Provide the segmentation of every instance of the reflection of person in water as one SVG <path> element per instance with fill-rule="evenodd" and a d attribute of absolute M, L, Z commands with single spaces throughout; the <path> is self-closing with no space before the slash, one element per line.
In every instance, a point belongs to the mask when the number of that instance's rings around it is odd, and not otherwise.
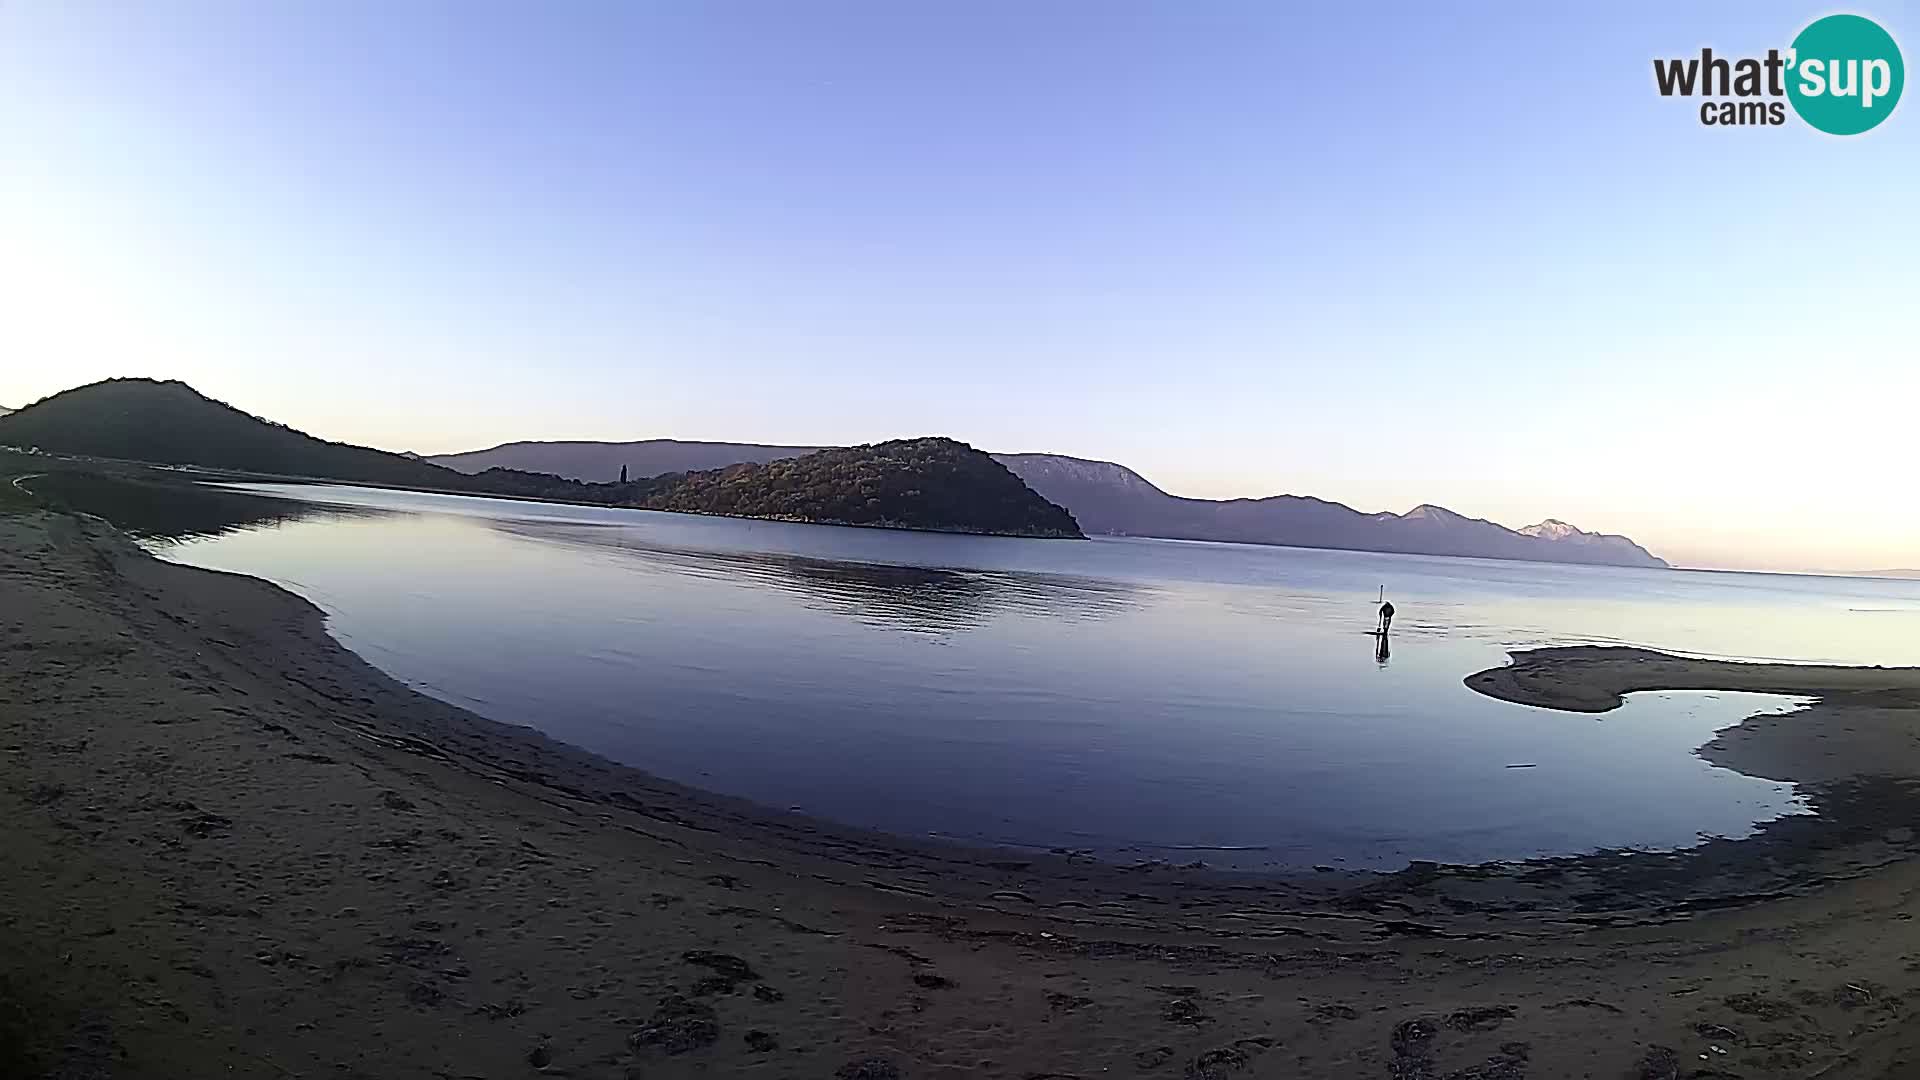
<path fill-rule="evenodd" d="M 1389 602 L 1383 602 L 1379 609 L 1379 631 L 1382 638 L 1390 631 L 1391 625 L 1395 612 L 1394 606 Z"/>

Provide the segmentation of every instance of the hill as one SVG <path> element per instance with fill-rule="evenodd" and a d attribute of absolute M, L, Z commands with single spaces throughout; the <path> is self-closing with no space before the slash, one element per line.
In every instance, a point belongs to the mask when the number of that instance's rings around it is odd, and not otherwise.
<path fill-rule="evenodd" d="M 670 482 L 640 503 L 650 508 L 749 517 L 1010 535 L 1081 538 L 1082 534 L 1071 513 L 1039 496 L 1009 470 L 987 454 L 949 438 L 922 438 L 819 451 L 798 457 L 662 478 Z"/>
<path fill-rule="evenodd" d="M 494 468 L 553 474 L 587 482 L 612 482 L 618 480 L 624 468 L 632 479 L 676 472 L 706 471 L 744 463 L 760 463 L 807 454 L 823 448 L 655 439 L 630 442 L 556 441 L 552 442 L 530 441 L 513 442 L 478 451 L 430 456 L 424 460 L 465 473 L 478 474 Z"/>
<path fill-rule="evenodd" d="M 374 449 L 325 441 L 206 397 L 181 382 L 115 378 L 59 393 L 0 418 L 0 445 L 36 447 L 47 452 L 356 482 L 457 490 L 471 485 L 465 476 L 433 464 Z"/>

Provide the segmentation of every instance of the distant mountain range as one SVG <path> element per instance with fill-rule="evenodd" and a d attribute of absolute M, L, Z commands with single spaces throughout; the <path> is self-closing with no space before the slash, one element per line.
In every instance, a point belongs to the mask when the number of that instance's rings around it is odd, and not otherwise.
<path fill-rule="evenodd" d="M 495 466 L 470 475 L 416 457 L 322 440 L 207 398 L 183 383 L 119 378 L 68 390 L 0 419 L 0 444 L 60 454 L 208 468 L 248 474 L 346 481 L 408 488 L 767 519 L 1031 537 L 1082 538 L 1070 513 L 1047 501 L 989 455 L 951 439 L 925 438 L 811 452 L 766 463 L 735 463 L 719 469 L 668 472 L 599 482 Z"/>
<path fill-rule="evenodd" d="M 624 468 L 632 479 L 666 473 L 717 469 L 741 463 L 762 463 L 799 456 L 825 448 L 814 446 L 782 446 L 655 439 L 635 442 L 537 441 L 508 443 L 484 450 L 426 457 L 426 461 L 467 473 L 478 473 L 496 467 L 553 474 L 586 482 L 612 482 L 619 479 Z"/>
<path fill-rule="evenodd" d="M 1426 503 L 1404 514 L 1361 512 L 1339 503 L 1294 494 L 1221 501 L 1177 497 L 1166 493 L 1125 466 L 1043 453 L 995 455 L 1043 497 L 1066 507 L 1088 532 L 1420 554 L 1665 568 L 1668 564 L 1625 537 L 1587 532 L 1553 519 L 1518 531 Z"/>
<path fill-rule="evenodd" d="M 0 417 L 0 445 L 31 446 L 54 452 L 426 489 L 742 516 L 1025 535 L 1112 534 L 1405 553 L 1650 567 L 1668 565 L 1626 537 L 1585 531 L 1553 519 L 1517 531 L 1427 504 L 1403 514 L 1362 512 L 1324 499 L 1291 495 L 1220 501 L 1173 497 L 1122 465 L 1050 454 L 985 454 L 950 439 L 921 439 L 849 448 L 649 440 L 635 443 L 519 442 L 471 453 L 424 458 L 322 440 L 206 398 L 183 383 L 119 378 L 67 391 Z"/>
<path fill-rule="evenodd" d="M 1660 568 L 1669 565 L 1625 536 L 1588 532 L 1553 518 L 1518 531 L 1426 504 L 1404 514 L 1364 513 L 1335 502 L 1297 495 L 1218 501 L 1171 496 L 1123 465 L 1050 454 L 995 454 L 997 459 L 1043 498 L 1066 508 L 1088 533 L 1407 553 Z M 691 462 L 707 469 L 740 462 L 761 463 L 811 453 L 817 448 L 760 444 L 693 442 L 654 439 L 636 442 L 515 442 L 475 452 L 428 457 L 426 461 L 473 473 L 492 467 L 549 472 L 589 482 L 617 480 L 623 467 L 635 478 L 688 467 Z"/>

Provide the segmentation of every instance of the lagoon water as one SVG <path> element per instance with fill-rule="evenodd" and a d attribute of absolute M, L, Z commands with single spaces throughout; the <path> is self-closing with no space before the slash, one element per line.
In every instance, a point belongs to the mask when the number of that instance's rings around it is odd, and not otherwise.
<path fill-rule="evenodd" d="M 1413 859 L 1483 861 L 1619 847 L 1682 848 L 1707 835 L 1737 836 L 1802 806 L 1792 786 L 1713 767 L 1692 752 L 1719 728 L 1796 702 L 1748 694 L 1645 694 L 1599 718 L 1490 701 L 1460 682 L 1519 646 L 1626 642 L 1703 655 L 1855 663 L 1920 664 L 1920 582 L 1636 570 L 1134 539 L 1041 541 L 821 527 L 331 486 L 237 485 L 306 504 L 309 511 L 219 535 L 156 545 L 171 560 L 269 578 L 321 605 L 338 639 L 415 689 L 688 784 L 893 833 L 1252 869 L 1325 865 L 1393 869 Z M 1386 657 L 1368 634 L 1381 585 L 1400 610 Z"/>

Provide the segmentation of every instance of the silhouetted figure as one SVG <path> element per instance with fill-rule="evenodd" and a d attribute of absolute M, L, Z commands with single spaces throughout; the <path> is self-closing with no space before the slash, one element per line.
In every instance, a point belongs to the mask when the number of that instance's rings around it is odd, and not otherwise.
<path fill-rule="evenodd" d="M 1395 611 L 1394 606 L 1389 602 L 1382 602 L 1379 611 L 1379 632 L 1383 645 L 1387 634 L 1390 630 Z"/>
<path fill-rule="evenodd" d="M 1375 659 L 1378 666 L 1385 667 L 1391 659 L 1390 638 L 1385 632 L 1376 635 L 1376 644 Z"/>
<path fill-rule="evenodd" d="M 623 484 L 628 483 L 628 470 L 627 466 L 623 464 L 621 467 L 619 478 L 619 482 Z"/>

